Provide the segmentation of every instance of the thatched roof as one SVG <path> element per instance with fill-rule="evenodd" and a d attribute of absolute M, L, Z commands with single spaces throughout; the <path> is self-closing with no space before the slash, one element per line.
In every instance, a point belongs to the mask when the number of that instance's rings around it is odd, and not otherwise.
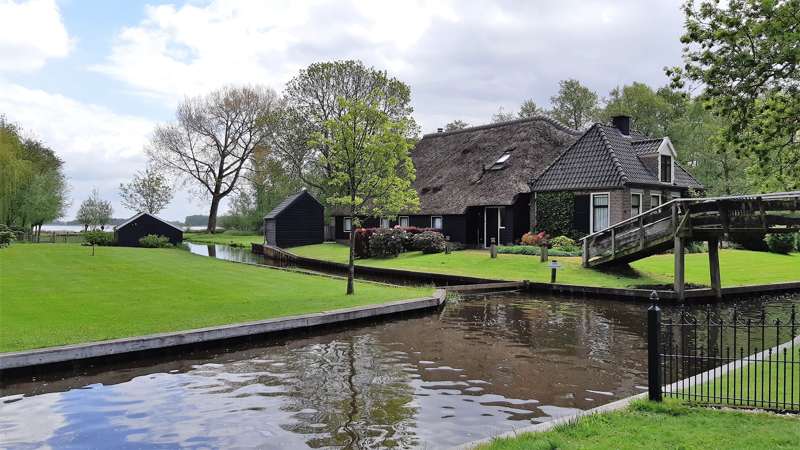
<path fill-rule="evenodd" d="M 549 118 L 539 116 L 530 118 L 468 128 L 456 131 L 427 134 L 418 143 L 412 152 L 416 173 L 415 187 L 420 197 L 420 214 L 462 214 L 471 206 L 512 205 L 518 194 L 530 192 L 529 181 L 539 176 L 552 161 L 577 139 L 580 133 Z M 509 155 L 503 163 L 497 162 L 505 154 Z"/>

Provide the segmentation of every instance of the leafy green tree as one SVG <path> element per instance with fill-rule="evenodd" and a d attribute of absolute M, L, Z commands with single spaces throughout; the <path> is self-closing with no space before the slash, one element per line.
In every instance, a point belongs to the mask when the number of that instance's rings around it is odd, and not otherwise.
<path fill-rule="evenodd" d="M 408 137 L 412 121 L 408 118 L 393 119 L 382 107 L 383 101 L 394 102 L 378 94 L 362 100 L 339 99 L 338 107 L 343 113 L 336 118 L 327 120 L 324 133 L 318 133 L 315 145 L 329 149 L 321 162 L 330 169 L 330 179 L 327 185 L 329 203 L 345 208 L 351 217 L 398 214 L 401 210 L 418 208 L 419 200 L 412 183 L 415 177 L 415 169 L 409 154 L 414 142 Z M 355 232 L 351 230 L 347 294 L 353 294 Z"/>
<path fill-rule="evenodd" d="M 519 119 L 529 118 L 540 115 L 544 115 L 544 111 L 531 99 L 527 99 L 521 104 L 520 109 L 517 115 Z"/>
<path fill-rule="evenodd" d="M 724 144 L 733 146 L 740 155 L 751 156 L 759 164 L 751 172 L 756 172 L 759 188 L 767 190 L 790 190 L 800 188 L 800 57 L 797 49 L 800 38 L 800 0 L 755 1 L 751 0 L 731 0 L 725 4 L 715 1 L 687 1 L 683 8 L 685 15 L 685 32 L 681 39 L 685 45 L 683 53 L 684 66 L 666 69 L 676 87 L 682 87 L 687 81 L 702 84 L 709 107 L 719 116 L 727 119 L 722 135 Z"/>
<path fill-rule="evenodd" d="M 461 120 L 457 119 L 447 124 L 443 130 L 447 132 L 460 130 L 469 127 L 469 124 Z"/>
<path fill-rule="evenodd" d="M 93 230 L 102 229 L 104 225 L 109 223 L 113 212 L 111 203 L 100 198 L 99 190 L 93 189 L 89 197 L 80 204 L 76 219 L 88 230 Z"/>
<path fill-rule="evenodd" d="M 491 119 L 492 123 L 498 123 L 510 121 L 516 119 L 515 115 L 511 112 L 507 112 L 502 106 L 498 108 L 497 112 L 493 115 Z"/>
<path fill-rule="evenodd" d="M 557 95 L 551 97 L 551 108 L 548 114 L 556 120 L 574 129 L 581 129 L 599 117 L 600 112 L 598 95 L 595 92 L 584 86 L 577 79 L 568 79 L 559 82 L 559 90 Z"/>
<path fill-rule="evenodd" d="M 631 116 L 633 123 L 633 128 L 649 136 L 662 137 L 669 135 L 669 125 L 684 114 L 687 96 L 681 92 L 673 91 L 669 88 L 663 88 L 656 91 L 644 83 L 635 82 L 630 85 L 614 88 L 610 93 L 606 105 L 601 116 L 604 121 L 609 121 L 611 117 L 621 114 Z"/>
<path fill-rule="evenodd" d="M 146 212 L 150 214 L 157 214 L 165 208 L 171 201 L 173 196 L 173 189 L 166 177 L 161 173 L 152 167 L 148 167 L 143 171 L 137 172 L 129 183 L 125 184 L 120 184 L 119 189 L 121 202 L 124 207 L 135 212 Z"/>

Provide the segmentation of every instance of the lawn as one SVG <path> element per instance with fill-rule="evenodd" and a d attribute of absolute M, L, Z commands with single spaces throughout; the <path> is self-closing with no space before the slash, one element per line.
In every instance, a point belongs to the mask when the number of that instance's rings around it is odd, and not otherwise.
<path fill-rule="evenodd" d="M 251 243 L 262 243 L 264 239 L 263 235 L 253 234 L 240 234 L 237 232 L 210 233 L 190 232 L 184 232 L 184 240 L 197 243 L 216 244 L 222 244 L 240 247 L 248 247 L 249 249 Z"/>
<path fill-rule="evenodd" d="M 41 244 L 37 245 L 16 245 L 0 250 L 0 352 L 85 342 L 256 320 L 420 297 L 431 294 L 432 288 L 402 288 L 364 282 L 356 284 L 356 295 L 346 297 L 344 280 L 238 264 L 195 255 L 179 249 L 146 249 L 115 247 L 98 247 L 93 258 L 89 248 L 70 244 Z"/>
<path fill-rule="evenodd" d="M 675 401 L 666 401 L 662 403 L 635 402 L 626 410 L 589 416 L 580 419 L 575 423 L 564 425 L 547 432 L 523 434 L 515 438 L 494 440 L 491 444 L 480 446 L 476 449 L 484 450 L 587 449 L 667 449 L 796 449 L 800 440 L 800 418 L 793 416 L 781 416 L 765 413 L 737 412 L 694 407 Z"/>
<path fill-rule="evenodd" d="M 462 250 L 448 255 L 443 253 L 424 255 L 419 252 L 409 252 L 392 259 L 357 259 L 357 265 L 412 270 L 506 280 L 526 280 L 549 283 L 550 275 L 549 263 L 540 263 L 538 257 L 522 255 L 501 254 L 494 260 L 490 258 L 487 250 Z M 640 285 L 672 284 L 673 256 L 669 254 L 653 256 L 630 264 L 633 270 L 613 272 L 582 268 L 580 257 L 554 257 L 563 266 L 558 272 L 558 283 L 610 287 L 628 287 Z M 737 250 L 721 250 L 720 255 L 721 274 L 723 286 L 735 286 L 800 280 L 800 254 L 782 255 L 772 253 Z M 301 256 L 347 263 L 348 247 L 333 243 L 321 244 L 291 248 L 290 251 Z M 708 255 L 704 253 L 686 254 L 686 282 L 698 285 L 709 285 Z"/>

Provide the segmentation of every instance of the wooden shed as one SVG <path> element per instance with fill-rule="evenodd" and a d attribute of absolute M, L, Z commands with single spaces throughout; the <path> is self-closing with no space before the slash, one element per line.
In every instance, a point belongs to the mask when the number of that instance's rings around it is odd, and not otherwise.
<path fill-rule="evenodd" d="M 296 246 L 322 243 L 324 239 L 324 206 L 305 190 L 286 198 L 269 213 L 264 217 L 264 237 L 267 244 L 284 248 Z"/>
<path fill-rule="evenodd" d="M 168 238 L 173 245 L 179 244 L 183 239 L 183 231 L 179 228 L 151 214 L 142 212 L 137 214 L 116 227 L 114 232 L 117 245 L 131 247 L 138 247 L 140 238 L 151 234 L 164 236 Z"/>

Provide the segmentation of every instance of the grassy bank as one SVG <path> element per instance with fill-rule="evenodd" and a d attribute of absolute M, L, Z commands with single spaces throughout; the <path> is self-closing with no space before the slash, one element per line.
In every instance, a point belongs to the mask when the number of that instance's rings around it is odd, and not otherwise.
<path fill-rule="evenodd" d="M 521 255 L 500 254 L 497 259 L 490 259 L 487 250 L 464 250 L 448 254 L 438 254 L 424 255 L 419 252 L 409 252 L 392 259 L 363 259 L 356 261 L 359 265 L 382 267 L 508 280 L 528 280 L 549 283 L 550 273 L 548 263 L 540 263 L 538 257 Z M 611 287 L 628 287 L 640 285 L 671 284 L 673 275 L 673 256 L 668 254 L 652 256 L 631 264 L 632 270 L 613 272 L 582 268 L 579 257 L 555 257 L 562 266 L 558 273 L 558 283 Z M 771 253 L 736 250 L 721 250 L 720 261 L 723 286 L 735 286 L 800 280 L 800 254 L 782 255 Z M 328 243 L 294 248 L 289 250 L 302 256 L 347 263 L 348 247 L 339 244 Z M 709 285 L 708 255 L 704 253 L 686 255 L 686 282 L 697 285 Z"/>
<path fill-rule="evenodd" d="M 780 416 L 764 413 L 735 412 L 693 407 L 674 401 L 660 403 L 634 402 L 627 410 L 585 417 L 572 424 L 561 426 L 547 432 L 523 434 L 511 439 L 499 439 L 477 448 L 482 450 L 591 449 L 706 449 L 710 448 L 727 449 L 796 449 L 800 440 L 800 418 L 793 416 Z"/>
<path fill-rule="evenodd" d="M 194 255 L 180 249 L 145 249 L 98 246 L 94 258 L 88 248 L 77 245 L 13 245 L 0 251 L 0 352 L 20 350 L 187 329 L 329 310 L 425 296 L 433 291 L 428 288 L 398 288 L 368 283 L 358 283 L 355 296 L 345 296 L 345 282 L 337 279 L 248 266 Z"/>
<path fill-rule="evenodd" d="M 239 234 L 239 232 L 208 233 L 192 232 L 184 232 L 184 240 L 197 243 L 216 244 L 221 244 L 242 247 L 250 247 L 250 243 L 261 243 L 265 240 L 263 236 L 256 234 Z"/>

